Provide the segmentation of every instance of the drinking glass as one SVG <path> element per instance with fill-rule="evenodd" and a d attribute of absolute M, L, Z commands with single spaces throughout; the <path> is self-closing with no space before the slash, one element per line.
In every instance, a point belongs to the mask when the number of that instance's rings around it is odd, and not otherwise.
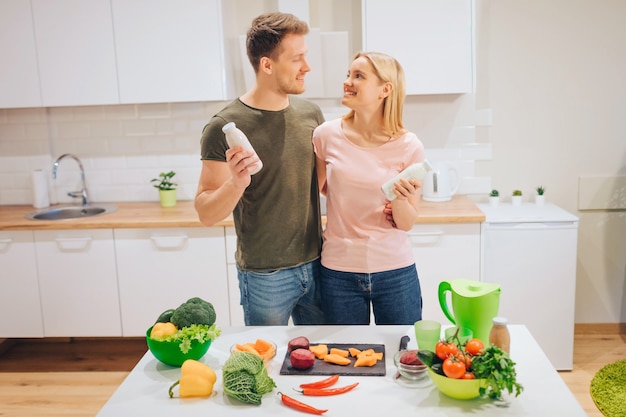
<path fill-rule="evenodd" d="M 421 320 L 414 323 L 414 329 L 417 343 L 420 350 L 428 350 L 434 352 L 436 345 L 440 339 L 441 331 L 441 323 L 433 320 Z"/>

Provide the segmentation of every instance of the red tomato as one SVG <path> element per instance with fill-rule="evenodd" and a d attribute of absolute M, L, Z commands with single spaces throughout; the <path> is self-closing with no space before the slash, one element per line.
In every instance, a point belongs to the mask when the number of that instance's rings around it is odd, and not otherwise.
<path fill-rule="evenodd" d="M 465 351 L 471 355 L 477 355 L 481 354 L 484 349 L 484 345 L 482 341 L 478 339 L 475 338 L 468 341 L 465 346 Z"/>
<path fill-rule="evenodd" d="M 450 356 L 455 355 L 458 351 L 456 344 L 443 341 L 437 342 L 435 354 L 442 360 L 444 360 Z"/>
<path fill-rule="evenodd" d="M 474 373 L 470 372 L 465 372 L 462 378 L 463 379 L 475 379 L 475 377 Z"/>
<path fill-rule="evenodd" d="M 472 363 L 472 359 L 471 357 L 468 353 L 464 353 L 460 351 L 458 351 L 454 356 L 460 361 L 464 363 L 467 369 L 471 368 Z"/>
<path fill-rule="evenodd" d="M 450 378 L 457 379 L 461 379 L 465 375 L 466 371 L 466 367 L 464 363 L 451 356 L 451 357 L 447 358 L 443 363 L 443 371 L 446 376 Z"/>

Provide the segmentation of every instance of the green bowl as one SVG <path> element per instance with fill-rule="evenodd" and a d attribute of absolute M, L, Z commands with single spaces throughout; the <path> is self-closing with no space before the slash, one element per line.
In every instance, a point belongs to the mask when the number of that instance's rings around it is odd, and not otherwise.
<path fill-rule="evenodd" d="M 440 375 L 434 372 L 429 368 L 428 370 L 430 377 L 439 391 L 449 397 L 461 400 L 466 400 L 476 398 L 480 395 L 479 390 L 480 387 L 485 385 L 486 381 L 485 379 L 455 379 Z"/>
<path fill-rule="evenodd" d="M 183 353 L 179 348 L 180 342 L 171 342 L 156 340 L 149 337 L 152 329 L 152 325 L 146 332 L 146 339 L 148 347 L 152 354 L 160 361 L 167 365 L 179 367 L 182 365 L 185 360 L 190 359 L 198 360 L 204 356 L 208 350 L 211 344 L 211 340 L 201 343 L 196 340 L 191 340 L 191 348 L 187 353 Z"/>

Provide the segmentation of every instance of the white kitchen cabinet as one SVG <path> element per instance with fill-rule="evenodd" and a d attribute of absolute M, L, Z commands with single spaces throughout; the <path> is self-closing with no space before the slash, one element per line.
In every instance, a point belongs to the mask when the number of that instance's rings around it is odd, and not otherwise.
<path fill-rule="evenodd" d="M 404 68 L 406 79 L 406 91 L 407 95 L 466 93 L 473 92 L 473 35 L 472 0 L 362 0 L 363 50 L 384 52 L 396 58 Z"/>
<path fill-rule="evenodd" d="M 45 337 L 122 336 L 113 234 L 112 229 L 83 229 L 81 230 L 38 230 L 34 232 L 44 328 Z"/>
<path fill-rule="evenodd" d="M 216 311 L 216 324 L 221 327 L 230 325 L 224 234 L 224 227 L 206 228 L 129 229 L 114 229 L 123 332 L 123 336 L 144 336 L 146 331 L 156 320 L 160 313 L 168 309 L 177 307 L 189 298 L 199 297 L 212 303 Z"/>
<path fill-rule="evenodd" d="M 39 76 L 37 64 L 37 56 L 30 0 L 0 0 L 0 53 L 3 63 L 0 67 L 0 108 L 37 107 L 42 106 L 39 83 Z"/>
<path fill-rule="evenodd" d="M 482 226 L 482 260 L 481 280 L 501 284 L 499 315 L 507 318 L 509 323 L 526 325 L 557 370 L 569 370 L 573 369 L 575 312 L 578 218 L 574 215 L 553 204 L 537 205 L 533 203 L 525 203 L 518 207 L 506 203 L 494 208 L 486 204 L 478 204 L 479 208 L 485 213 L 486 219 Z"/>
<path fill-rule="evenodd" d="M 118 104 L 119 100 L 111 5 L 109 0 L 32 0 L 32 9 L 43 106 L 71 106 L 101 104 Z"/>
<path fill-rule="evenodd" d="M 27 337 L 43 337 L 44 333 L 40 300 L 33 232 L 29 231 L 0 231 L 0 286 L 0 316 L 4 319 L 0 320 L 0 338 Z"/>
<path fill-rule="evenodd" d="M 226 253 L 227 265 L 228 281 L 229 301 L 231 325 L 234 326 L 242 326 L 245 324 L 243 310 L 241 303 L 238 276 L 235 257 L 237 239 L 235 229 L 234 227 L 225 227 Z"/>
<path fill-rule="evenodd" d="M 409 233 L 421 286 L 423 305 L 422 318 L 436 320 L 444 324 L 450 323 L 441 310 L 438 299 L 438 287 L 440 282 L 453 280 L 461 278 L 475 280 L 480 280 L 480 223 L 448 223 L 444 224 L 416 224 Z"/>
<path fill-rule="evenodd" d="M 220 100 L 226 99 L 224 51 L 220 0 L 180 0 L 175 2 L 167 0 L 112 0 L 112 5 L 121 103 L 140 103 Z"/>

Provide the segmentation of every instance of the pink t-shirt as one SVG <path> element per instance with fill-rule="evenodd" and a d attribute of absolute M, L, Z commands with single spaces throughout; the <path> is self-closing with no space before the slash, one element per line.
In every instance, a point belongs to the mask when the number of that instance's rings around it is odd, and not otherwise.
<path fill-rule="evenodd" d="M 408 132 L 401 137 L 374 148 L 360 147 L 349 141 L 343 133 L 341 118 L 324 123 L 316 128 L 313 134 L 313 142 L 316 156 L 326 162 L 327 188 L 327 221 L 321 258 L 322 263 L 326 268 L 347 272 L 371 273 L 397 269 L 411 265 L 415 262 L 407 233 L 392 226 L 383 213 L 386 198 L 380 186 L 413 163 L 422 162 L 424 158 L 424 146 L 415 134 Z"/>

